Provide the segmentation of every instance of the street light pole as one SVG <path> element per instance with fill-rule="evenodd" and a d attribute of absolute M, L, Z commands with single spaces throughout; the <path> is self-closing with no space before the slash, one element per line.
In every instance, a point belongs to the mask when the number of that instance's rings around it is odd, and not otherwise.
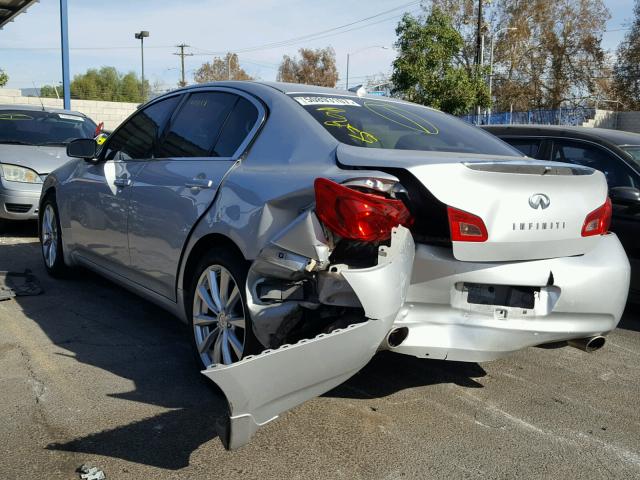
<path fill-rule="evenodd" d="M 378 48 L 385 50 L 389 50 L 389 47 L 377 45 L 372 45 L 374 46 L 368 46 L 351 53 L 347 53 L 346 75 L 346 88 L 344 89 L 348 90 L 349 88 L 349 72 L 350 56 L 361 52 L 369 49 Z"/>
<path fill-rule="evenodd" d="M 347 53 L 347 57 L 346 74 L 346 88 L 344 89 L 348 90 L 349 88 L 349 69 L 350 55 L 351 54 Z"/>
<path fill-rule="evenodd" d="M 149 31 L 141 31 L 134 34 L 135 38 L 140 39 L 141 43 L 141 90 L 142 99 L 143 103 L 146 99 L 145 90 L 144 62 L 144 38 L 149 37 Z"/>

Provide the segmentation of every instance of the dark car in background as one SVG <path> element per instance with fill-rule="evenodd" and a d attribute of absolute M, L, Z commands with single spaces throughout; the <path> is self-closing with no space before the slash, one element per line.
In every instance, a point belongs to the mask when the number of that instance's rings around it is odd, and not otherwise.
<path fill-rule="evenodd" d="M 0 105 L 0 223 L 3 219 L 12 220 L 38 219 L 38 204 L 43 183 L 48 174 L 68 161 L 66 146 L 71 140 L 78 138 L 93 138 L 97 133 L 98 129 L 95 123 L 83 113 L 67 110 L 18 105 Z"/>
<path fill-rule="evenodd" d="M 530 157 L 538 159 L 584 165 L 602 171 L 606 176 L 609 188 L 609 194 L 613 204 L 613 214 L 611 230 L 617 234 L 626 251 L 632 266 L 632 273 L 630 297 L 636 302 L 640 301 L 640 134 L 607 129 L 580 127 L 532 125 L 497 125 L 482 127 L 487 131 L 497 136 Z"/>

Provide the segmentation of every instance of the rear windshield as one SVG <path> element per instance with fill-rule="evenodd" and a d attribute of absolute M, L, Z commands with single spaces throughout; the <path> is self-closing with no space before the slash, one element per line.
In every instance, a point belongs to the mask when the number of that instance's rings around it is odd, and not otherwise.
<path fill-rule="evenodd" d="M 94 122 L 84 117 L 64 112 L 57 113 L 33 110 L 0 110 L 0 144 L 51 145 L 63 145 L 76 138 L 91 138 L 95 136 L 96 126 Z"/>
<path fill-rule="evenodd" d="M 365 98 L 311 94 L 292 94 L 293 98 L 339 141 L 349 145 L 369 148 L 453 152 L 480 154 L 522 156 L 521 153 L 495 137 L 452 116 L 428 108 L 413 104 Z"/>

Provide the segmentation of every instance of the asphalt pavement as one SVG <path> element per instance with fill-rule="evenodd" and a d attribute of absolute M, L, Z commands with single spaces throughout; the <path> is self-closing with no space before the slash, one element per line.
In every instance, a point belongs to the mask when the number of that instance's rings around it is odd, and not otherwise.
<path fill-rule="evenodd" d="M 8 233 L 0 234 L 0 270 L 23 271 L 29 268 L 40 281 L 45 293 L 0 302 L 0 479 L 78 479 L 77 469 L 82 463 L 100 468 L 108 479 L 301 479 L 552 478 L 557 479 L 640 478 L 640 312 L 628 309 L 618 329 L 610 334 L 605 348 L 591 355 L 572 348 L 530 348 L 502 360 L 481 364 L 424 360 L 385 352 L 377 355 L 367 367 L 340 387 L 287 413 L 260 430 L 249 445 L 233 452 L 225 451 L 216 433 L 227 408 L 223 396 L 199 374 L 191 355 L 187 328 L 168 313 L 91 273 L 79 270 L 72 279 L 53 280 L 44 271 L 33 224 L 10 224 Z"/>

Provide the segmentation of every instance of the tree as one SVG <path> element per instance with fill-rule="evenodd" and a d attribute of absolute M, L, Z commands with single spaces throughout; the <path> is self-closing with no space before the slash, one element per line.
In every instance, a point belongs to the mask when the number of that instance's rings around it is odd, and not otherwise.
<path fill-rule="evenodd" d="M 277 79 L 278 81 L 294 83 L 300 83 L 319 86 L 334 87 L 338 80 L 338 75 L 334 50 L 330 47 L 322 49 L 313 49 L 301 48 L 298 52 L 301 58 L 284 55 L 278 70 Z"/>
<path fill-rule="evenodd" d="M 8 75 L 5 73 L 3 69 L 0 69 L 0 87 L 4 87 L 7 83 L 9 79 Z"/>
<path fill-rule="evenodd" d="M 625 108 L 632 110 L 640 110 L 640 0 L 636 0 L 634 8 L 634 18 L 632 22 L 631 28 L 617 49 L 616 61 L 613 72 L 614 76 L 613 87 L 617 100 L 621 101 Z"/>
<path fill-rule="evenodd" d="M 75 75 L 70 85 L 71 98 L 80 99 L 139 103 L 143 101 L 142 88 L 142 83 L 134 72 L 123 74 L 119 72 L 113 67 L 102 67 L 98 70 L 90 69 L 83 74 Z M 62 85 L 57 86 L 57 91 L 52 85 L 45 85 L 40 90 L 40 96 L 56 98 L 62 94 Z M 149 93 L 149 84 L 145 79 L 145 92 Z"/>
<path fill-rule="evenodd" d="M 59 83 L 57 86 L 45 85 L 40 88 L 39 96 L 45 98 L 59 98 L 63 91 L 62 83 Z"/>
<path fill-rule="evenodd" d="M 605 57 L 601 45 L 601 38 L 610 15 L 602 0 L 499 0 L 496 6 L 497 11 L 495 23 L 490 30 L 495 31 L 501 27 L 515 29 L 497 36 L 495 47 L 495 73 L 494 82 L 498 109 L 508 110 L 511 104 L 515 110 L 525 110 L 533 107 L 556 109 L 565 105 L 581 105 L 591 101 L 605 86 L 598 80 L 605 66 Z"/>
<path fill-rule="evenodd" d="M 234 53 L 228 52 L 224 58 L 214 57 L 212 61 L 204 63 L 194 74 L 194 80 L 199 83 L 227 80 L 253 80 L 253 78 L 240 67 L 238 55 Z"/>
<path fill-rule="evenodd" d="M 396 43 L 399 53 L 393 64 L 392 82 L 394 86 L 393 93 L 402 95 L 407 100 L 434 107 L 453 114 L 468 113 L 476 104 L 485 107 L 489 104 L 488 91 L 479 69 L 461 62 L 465 45 L 464 39 L 454 26 L 452 18 L 438 7 L 433 7 L 426 18 L 418 18 L 406 13 L 396 28 L 398 39 Z"/>

